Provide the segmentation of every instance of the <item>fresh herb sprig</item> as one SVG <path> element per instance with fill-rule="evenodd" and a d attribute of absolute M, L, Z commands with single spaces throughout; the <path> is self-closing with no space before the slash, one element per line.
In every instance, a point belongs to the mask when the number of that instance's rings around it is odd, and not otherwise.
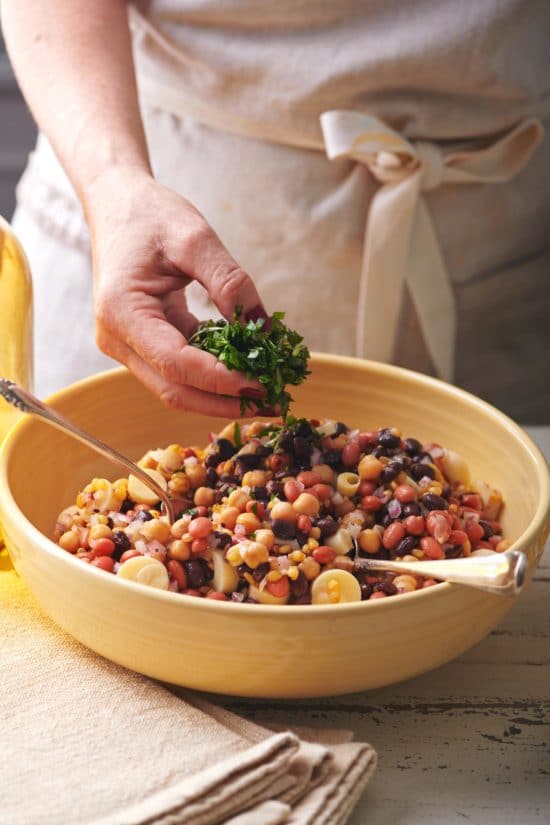
<path fill-rule="evenodd" d="M 279 408 L 283 417 L 286 417 L 292 397 L 284 388 L 288 385 L 297 385 L 303 382 L 309 373 L 307 366 L 310 353 L 301 336 L 295 331 L 288 328 L 284 323 L 285 313 L 274 312 L 266 329 L 264 318 L 246 322 L 241 321 L 242 308 L 237 306 L 231 323 L 223 319 L 203 322 L 189 340 L 192 345 L 216 356 L 228 369 L 242 371 L 249 378 L 258 380 L 265 388 L 265 398 L 261 401 L 245 397 L 241 398 L 241 412 L 260 410 L 265 406 Z"/>

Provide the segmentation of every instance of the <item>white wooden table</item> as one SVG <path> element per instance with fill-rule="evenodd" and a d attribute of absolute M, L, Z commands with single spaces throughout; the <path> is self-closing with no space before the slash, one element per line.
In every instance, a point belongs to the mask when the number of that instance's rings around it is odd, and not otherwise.
<path fill-rule="evenodd" d="M 408 682 L 378 690 L 337 698 L 298 702 L 261 702 L 227 699 L 227 706 L 253 719 L 267 717 L 281 723 L 353 729 L 356 739 L 369 741 L 379 753 L 379 766 L 348 825 L 465 825 L 548 825 L 550 821 L 550 543 L 534 578 L 508 616 L 484 641 L 450 664 Z M 531 428 L 531 434 L 550 458 L 550 428 Z"/>

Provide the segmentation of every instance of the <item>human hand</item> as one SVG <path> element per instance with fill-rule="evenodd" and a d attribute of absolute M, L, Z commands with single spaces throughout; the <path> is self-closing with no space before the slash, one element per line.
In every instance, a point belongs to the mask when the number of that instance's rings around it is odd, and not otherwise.
<path fill-rule="evenodd" d="M 103 352 L 125 364 L 162 402 L 176 409 L 198 411 L 210 415 L 234 418 L 240 415 L 240 395 L 261 399 L 265 392 L 260 383 L 239 372 L 228 370 L 213 356 L 186 343 L 199 322 L 188 309 L 184 289 L 193 280 L 200 281 L 223 316 L 230 320 L 237 305 L 242 305 L 245 319 L 267 316 L 253 282 L 229 254 L 201 214 L 186 200 L 159 184 L 144 171 L 133 169 L 116 169 L 96 180 L 86 193 L 85 206 L 92 239 L 97 344 Z"/>

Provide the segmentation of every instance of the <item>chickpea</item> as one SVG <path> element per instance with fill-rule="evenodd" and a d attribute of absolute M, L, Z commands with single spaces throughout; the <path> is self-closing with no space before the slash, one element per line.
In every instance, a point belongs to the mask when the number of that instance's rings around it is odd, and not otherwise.
<path fill-rule="evenodd" d="M 65 550 L 71 553 L 76 553 L 76 552 L 80 546 L 80 538 L 78 534 L 74 531 L 68 531 L 63 533 L 59 539 L 59 545 Z"/>
<path fill-rule="evenodd" d="M 174 523 L 171 528 L 171 533 L 173 537 L 177 539 L 181 539 L 183 535 L 187 532 L 190 520 L 190 517 L 187 515 L 181 518 Z"/>
<path fill-rule="evenodd" d="M 189 560 L 191 553 L 190 544 L 180 539 L 172 541 L 168 549 L 168 558 L 183 561 Z"/>
<path fill-rule="evenodd" d="M 304 574 L 306 578 L 310 581 L 316 578 L 320 574 L 321 568 L 320 564 L 311 557 L 306 557 L 303 562 L 299 564 L 299 568 Z"/>
<path fill-rule="evenodd" d="M 399 593 L 411 592 L 417 589 L 417 584 L 416 580 L 413 576 L 406 574 L 396 576 L 393 580 L 393 584 L 397 589 Z"/>
<path fill-rule="evenodd" d="M 304 492 L 299 495 L 297 499 L 293 502 L 292 507 L 296 513 L 312 516 L 318 516 L 320 505 L 319 499 L 310 493 Z"/>
<path fill-rule="evenodd" d="M 143 535 L 146 541 L 158 541 L 162 544 L 167 544 L 171 537 L 171 529 L 166 521 L 159 519 L 152 519 L 152 520 L 144 522 L 140 529 L 141 534 Z"/>
<path fill-rule="evenodd" d="M 168 490 L 175 495 L 181 495 L 190 491 L 191 487 L 190 481 L 183 472 L 176 472 L 168 482 Z"/>
<path fill-rule="evenodd" d="M 372 455 L 365 455 L 358 464 L 358 473 L 361 479 L 374 480 L 380 476 L 384 466 L 381 461 Z"/>
<path fill-rule="evenodd" d="M 268 529 L 260 529 L 255 532 L 256 540 L 266 546 L 268 550 L 272 550 L 274 543 L 274 535 L 272 530 Z"/>
<path fill-rule="evenodd" d="M 293 505 L 287 502 L 278 502 L 271 508 L 271 516 L 273 520 L 280 520 L 292 522 L 295 522 L 297 518 L 297 512 L 295 508 L 296 501 Z"/>
<path fill-rule="evenodd" d="M 242 513 L 237 517 L 236 524 L 240 524 L 244 526 L 247 534 L 248 535 L 261 528 L 261 522 L 255 514 L 251 512 L 246 512 Z"/>
<path fill-rule="evenodd" d="M 181 467 L 183 463 L 183 453 L 182 448 L 178 445 L 172 444 L 162 451 L 159 457 L 159 469 L 169 475 L 173 472 Z"/>
<path fill-rule="evenodd" d="M 193 489 L 196 490 L 198 487 L 203 486 L 206 479 L 206 468 L 202 464 L 198 463 L 192 463 L 186 464 L 185 473 Z"/>
<path fill-rule="evenodd" d="M 264 471 L 260 470 L 252 470 L 245 473 L 242 479 L 242 485 L 252 488 L 256 486 L 261 487 L 265 486 L 267 479 L 268 474 Z"/>
<path fill-rule="evenodd" d="M 246 504 L 250 499 L 250 497 L 244 490 L 240 489 L 235 489 L 228 497 L 227 504 L 231 507 L 237 508 L 240 512 L 244 511 Z"/>
<path fill-rule="evenodd" d="M 315 466 L 315 471 L 320 477 L 321 483 L 330 484 L 334 483 L 335 474 L 333 469 L 329 465 L 325 464 L 319 464 Z"/>
<path fill-rule="evenodd" d="M 369 553 L 376 553 L 380 548 L 381 543 L 379 533 L 373 529 L 365 529 L 358 535 L 358 542 L 362 551 Z"/>
<path fill-rule="evenodd" d="M 243 560 L 248 566 L 254 569 L 263 563 L 268 561 L 269 555 L 267 547 L 262 543 L 255 541 L 247 541 L 241 551 Z"/>
<path fill-rule="evenodd" d="M 214 502 L 214 490 L 208 487 L 201 486 L 196 489 L 194 495 L 194 505 L 199 506 L 211 507 Z"/>
<path fill-rule="evenodd" d="M 218 516 L 218 523 L 231 530 L 234 528 L 239 514 L 239 508 L 231 506 L 227 506 L 220 510 Z"/>
<path fill-rule="evenodd" d="M 110 538 L 112 535 L 112 531 L 107 525 L 103 524 L 96 524 L 90 528 L 89 539 L 91 541 L 96 540 L 102 538 Z"/>

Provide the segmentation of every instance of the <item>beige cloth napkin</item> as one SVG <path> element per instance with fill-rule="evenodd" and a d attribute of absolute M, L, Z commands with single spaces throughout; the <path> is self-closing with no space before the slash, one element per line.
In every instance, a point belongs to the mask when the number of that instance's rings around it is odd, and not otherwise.
<path fill-rule="evenodd" d="M 146 825 L 212 825 L 223 822 L 232 825 L 336 825 L 345 822 L 376 766 L 376 754 L 368 744 L 351 742 L 351 734 L 342 731 L 276 730 L 254 724 L 195 694 L 180 691 L 178 695 L 155 682 L 105 660 L 74 641 L 45 617 L 20 579 L 9 569 L 0 571 L 0 688 L 2 699 L 0 751 L 4 768 L 1 793 L 2 821 L 14 825 Z"/>

